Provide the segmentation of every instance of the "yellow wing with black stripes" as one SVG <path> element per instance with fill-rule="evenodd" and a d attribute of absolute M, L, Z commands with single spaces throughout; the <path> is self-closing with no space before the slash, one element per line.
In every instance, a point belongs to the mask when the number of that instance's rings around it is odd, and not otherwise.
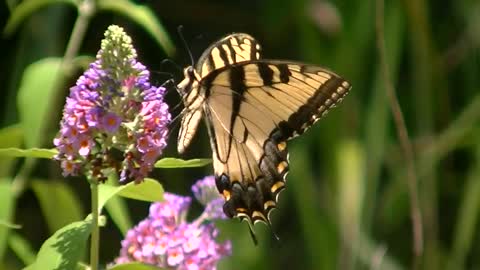
<path fill-rule="evenodd" d="M 344 98 L 350 89 L 350 84 L 334 73 L 316 66 L 286 61 L 268 60 L 260 60 L 260 45 L 248 34 L 232 34 L 216 42 L 206 50 L 195 67 L 186 67 L 185 72 L 185 79 L 177 86 L 183 98 L 185 109 L 178 141 L 179 152 L 183 152 L 190 142 L 202 117 L 206 119 L 213 155 L 213 163 L 217 188 L 225 198 L 224 211 L 228 217 L 239 217 L 253 223 L 261 221 L 271 224 L 269 215 L 276 206 L 279 192 L 285 188 L 285 178 L 289 169 L 287 145 L 288 140 L 301 134 Z"/>

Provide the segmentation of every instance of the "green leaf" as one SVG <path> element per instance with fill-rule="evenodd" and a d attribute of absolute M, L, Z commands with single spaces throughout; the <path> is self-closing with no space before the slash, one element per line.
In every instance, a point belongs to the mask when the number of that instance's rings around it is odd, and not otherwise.
<path fill-rule="evenodd" d="M 105 205 L 105 207 L 110 216 L 112 220 L 120 231 L 124 236 L 128 230 L 133 227 L 133 224 L 127 207 L 125 198 L 117 196 L 114 196 L 108 200 L 108 201 Z M 106 183 L 107 184 L 113 186 L 119 186 L 118 182 L 118 178 L 117 174 L 110 174 Z"/>
<path fill-rule="evenodd" d="M 124 236 L 128 230 L 133 226 L 128 210 L 126 203 L 124 198 L 120 197 L 111 197 L 105 206 L 106 209 L 110 215 L 112 220 L 119 229 Z"/>
<path fill-rule="evenodd" d="M 42 212 L 46 220 L 50 232 L 54 232 L 65 225 L 77 220 L 81 220 L 84 215 L 81 203 L 77 196 L 70 186 L 67 185 L 65 181 L 56 181 L 41 179 L 36 179 L 32 181 L 31 185 L 34 192 L 39 201 Z"/>
<path fill-rule="evenodd" d="M 163 201 L 163 188 L 161 184 L 154 179 L 146 178 L 143 182 L 139 184 L 135 184 L 135 182 L 131 182 L 125 185 L 119 186 L 114 186 L 105 184 L 99 185 L 99 213 L 107 201 L 114 196 L 117 195 L 127 198 L 145 201 L 152 202 L 159 201 Z"/>
<path fill-rule="evenodd" d="M 21 120 L 21 124 L 24 130 L 26 147 L 37 147 L 43 139 L 44 134 L 41 134 L 46 115 L 51 105 L 48 102 L 52 100 L 51 95 L 53 95 L 55 90 L 55 84 L 57 76 L 60 71 L 61 58 L 45 58 L 29 65 L 25 70 L 22 77 L 18 94 L 18 103 L 19 115 Z"/>
<path fill-rule="evenodd" d="M 290 147 L 290 154 L 295 157 L 291 162 L 289 179 L 293 179 L 295 185 L 290 185 L 289 194 L 293 194 L 293 202 L 295 208 L 299 225 L 302 230 L 303 236 L 305 240 L 305 251 L 309 260 L 306 265 L 308 269 L 335 269 L 335 260 L 338 250 L 337 243 L 340 243 L 336 238 L 338 234 L 338 228 L 330 224 L 331 220 L 324 218 L 326 211 L 314 206 L 320 205 L 315 180 L 310 162 L 306 157 L 305 153 L 308 153 L 309 149 L 304 145 L 296 145 L 296 147 Z"/>
<path fill-rule="evenodd" d="M 36 253 L 28 241 L 20 235 L 16 233 L 12 232 L 10 232 L 8 239 L 8 244 L 10 248 L 22 262 L 26 265 L 32 264 L 35 260 Z"/>
<path fill-rule="evenodd" d="M 11 224 L 11 222 L 15 205 L 15 202 L 13 194 L 12 187 L 10 179 L 1 179 L 4 181 L 0 181 L 0 219 L 7 223 Z M 0 262 L 4 255 L 7 242 L 7 239 L 9 232 L 12 229 L 8 226 L 0 226 Z"/>
<path fill-rule="evenodd" d="M 86 243 L 92 229 L 92 219 L 89 217 L 83 221 L 74 222 L 64 227 L 57 231 L 48 239 L 42 245 L 34 263 L 25 268 L 29 270 L 62 269 L 76 269 L 79 260 L 85 249 Z"/>
<path fill-rule="evenodd" d="M 23 133 L 20 124 L 16 124 L 0 129 L 0 148 L 16 147 L 20 147 L 23 141 Z M 11 175 L 12 170 L 15 163 L 15 158 L 11 157 L 2 157 L 0 154 L 0 177 L 5 177 L 3 176 Z"/>
<path fill-rule="evenodd" d="M 480 213 L 480 144 L 476 144 L 475 155 L 476 162 L 470 172 L 464 187 L 464 192 L 462 198 L 461 196 L 459 211 L 456 221 L 452 251 L 449 257 L 449 261 L 447 269 L 464 269 L 468 268 L 466 264 L 466 259 L 472 251 L 478 226 Z"/>
<path fill-rule="evenodd" d="M 165 51 L 167 55 L 172 56 L 175 50 L 175 48 L 166 31 L 159 20 L 151 9 L 146 6 L 137 4 L 127 0 L 105 0 L 101 1 L 98 1 L 98 10 L 107 10 L 112 11 L 117 14 L 120 14 L 132 20 L 144 28 L 155 40 Z"/>
<path fill-rule="evenodd" d="M 179 168 L 196 167 L 200 167 L 205 166 L 211 163 L 212 161 L 211 159 L 203 158 L 186 160 L 175 158 L 163 158 L 155 163 L 155 167 L 158 168 Z"/>
<path fill-rule="evenodd" d="M 26 0 L 19 3 L 15 8 L 12 13 L 7 22 L 7 24 L 4 30 L 4 35 L 10 35 L 14 33 L 17 29 L 20 24 L 28 17 L 32 15 L 32 14 L 40 9 L 52 4 L 56 4 L 60 3 L 71 4 L 76 7 L 76 0 Z"/>
<path fill-rule="evenodd" d="M 51 159 L 58 153 L 57 150 L 53 149 L 33 148 L 28 149 L 10 148 L 0 148 L 0 156 L 11 157 L 19 157 L 40 158 L 44 158 Z"/>
<path fill-rule="evenodd" d="M 125 264 L 122 264 L 116 265 L 108 269 L 111 270 L 158 270 L 163 269 L 154 266 L 140 263 L 129 263 Z"/>

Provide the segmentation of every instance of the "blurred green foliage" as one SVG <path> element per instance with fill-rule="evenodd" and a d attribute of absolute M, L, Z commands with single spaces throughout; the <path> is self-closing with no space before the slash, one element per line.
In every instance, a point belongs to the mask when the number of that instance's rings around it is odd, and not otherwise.
<path fill-rule="evenodd" d="M 232 32 L 247 32 L 262 43 L 264 58 L 289 59 L 317 64 L 333 70 L 351 82 L 353 90 L 343 103 L 301 137 L 289 143 L 291 167 L 287 188 L 280 197 L 279 208 L 273 214 L 273 229 L 282 240 L 275 242 L 266 226 L 256 225 L 261 244 L 254 247 L 245 224 L 232 220 L 218 222 L 223 238 L 233 239 L 233 255 L 221 263 L 221 269 L 410 269 L 415 261 L 405 158 L 400 146 L 388 101 L 376 44 L 375 1 L 336 0 L 195 1 L 191 0 L 157 1 L 98 0 L 97 9 L 85 11 L 81 0 L 7 0 L 0 8 L 3 33 L 0 45 L 3 53 L 0 69 L 2 93 L 0 117 L 0 144 L 1 148 L 20 147 L 50 147 L 60 115 L 65 96 L 90 57 L 96 54 L 105 28 L 113 23 L 123 26 L 132 37 L 140 59 L 153 72 L 154 80 L 160 83 L 168 79 L 162 72 L 174 73 L 178 82 L 183 74 L 173 65 L 161 64 L 167 56 L 183 67 L 192 63 L 177 31 L 179 24 L 184 26 L 183 36 L 196 59 L 215 39 Z M 385 2 L 384 24 L 387 60 L 393 82 L 413 145 L 423 226 L 423 252 L 416 262 L 417 269 L 480 269 L 480 237 L 478 220 L 480 208 L 480 1 L 441 1 L 405 0 Z M 85 227 L 88 221 L 80 221 L 89 207 L 88 185 L 79 179 L 60 180 L 58 164 L 47 160 L 13 159 L 23 153 L 13 153 L 0 159 L 0 269 L 18 269 L 33 262 L 33 255 L 57 228 L 74 221 Z M 101 229 L 101 262 L 107 264 L 118 254 L 123 233 L 129 225 L 142 219 L 148 211 L 148 203 L 117 200 L 106 205 L 111 222 Z M 152 177 L 159 179 L 165 190 L 187 195 L 194 180 L 212 172 L 210 166 L 179 170 L 157 169 Z M 211 154 L 206 132 L 201 131 L 185 158 L 208 158 Z M 175 123 L 166 156 L 176 157 Z M 173 89 L 167 97 L 172 108 L 181 101 Z M 80 15 L 89 23 L 78 25 Z M 20 230 L 4 224 L 21 224 Z M 54 81 L 47 74 L 59 72 Z M 62 205 L 62 216 L 55 205 Z"/>

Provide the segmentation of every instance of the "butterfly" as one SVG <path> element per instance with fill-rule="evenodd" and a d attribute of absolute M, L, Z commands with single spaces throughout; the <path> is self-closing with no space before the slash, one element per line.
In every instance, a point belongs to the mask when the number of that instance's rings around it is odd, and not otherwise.
<path fill-rule="evenodd" d="M 184 78 L 176 87 L 183 100 L 184 107 L 178 139 L 178 152 L 182 154 L 191 142 L 200 122 L 203 117 L 207 125 L 213 156 L 213 163 L 216 186 L 225 199 L 223 210 L 228 217 L 237 217 L 247 221 L 253 237 L 252 225 L 261 220 L 271 226 L 270 212 L 277 206 L 279 193 L 285 188 L 285 181 L 289 168 L 287 141 L 302 134 L 345 97 L 351 88 L 349 83 L 334 73 L 320 67 L 291 61 L 271 60 L 260 59 L 260 44 L 250 35 L 242 33 L 234 33 L 223 38 L 212 44 L 201 56 L 195 66 L 189 66 L 184 69 Z"/>

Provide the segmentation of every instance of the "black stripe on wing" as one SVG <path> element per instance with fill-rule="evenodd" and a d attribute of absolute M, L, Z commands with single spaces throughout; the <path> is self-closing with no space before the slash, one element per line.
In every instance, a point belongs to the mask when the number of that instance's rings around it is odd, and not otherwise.
<path fill-rule="evenodd" d="M 280 136 L 282 140 L 286 140 L 303 133 L 318 120 L 327 113 L 330 108 L 343 99 L 350 87 L 346 81 L 338 77 L 332 77 L 328 80 L 317 89 L 314 95 L 308 99 L 306 103 L 302 106 L 286 120 L 282 121 L 278 124 L 281 134 L 276 134 L 276 136 Z M 346 88 L 346 92 L 342 93 L 341 95 L 337 92 L 339 88 Z M 275 130 L 272 135 L 276 132 Z"/>

